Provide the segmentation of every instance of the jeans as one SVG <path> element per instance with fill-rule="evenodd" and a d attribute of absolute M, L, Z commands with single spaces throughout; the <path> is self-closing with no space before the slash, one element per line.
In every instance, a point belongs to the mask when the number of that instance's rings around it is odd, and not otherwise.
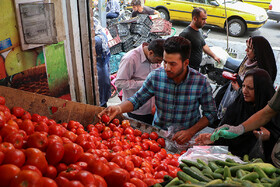
<path fill-rule="evenodd" d="M 109 19 L 117 18 L 119 15 L 119 13 L 117 12 L 112 13 L 114 12 L 112 12 L 110 12 L 106 14 L 106 18 Z"/>

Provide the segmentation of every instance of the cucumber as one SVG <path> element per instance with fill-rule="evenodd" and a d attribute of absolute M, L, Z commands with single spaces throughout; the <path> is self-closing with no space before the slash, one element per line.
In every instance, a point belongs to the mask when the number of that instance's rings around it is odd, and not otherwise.
<path fill-rule="evenodd" d="M 271 187 L 271 183 L 262 183 L 263 187 Z"/>
<path fill-rule="evenodd" d="M 197 168 L 193 166 L 189 167 L 196 172 L 202 175 L 203 175 L 203 172 Z"/>
<path fill-rule="evenodd" d="M 252 171 L 253 170 L 253 166 L 252 166 L 248 164 L 244 165 L 242 165 L 234 166 L 230 167 L 230 170 L 233 175 L 235 175 L 237 171 L 237 170 L 241 169 L 245 171 Z"/>
<path fill-rule="evenodd" d="M 271 176 L 272 179 L 276 179 L 277 178 L 276 173 L 272 173 Z"/>
<path fill-rule="evenodd" d="M 188 182 L 195 183 L 199 183 L 199 180 L 196 179 L 187 174 L 182 171 L 178 171 L 177 173 L 177 177 L 181 180 L 186 183 L 186 182 L 190 181 Z"/>
<path fill-rule="evenodd" d="M 181 184 L 178 186 L 176 187 L 201 187 L 205 185 L 191 184 Z"/>
<path fill-rule="evenodd" d="M 270 184 L 276 181 L 274 180 L 276 179 L 266 178 L 261 178 L 261 182 L 264 183 L 270 183 Z"/>
<path fill-rule="evenodd" d="M 231 163 L 236 163 L 233 159 L 229 158 L 228 158 L 224 161 Z"/>
<path fill-rule="evenodd" d="M 196 162 L 190 161 L 191 160 L 182 159 L 181 161 L 185 164 L 190 167 L 190 166 L 194 166 L 198 168 L 198 169 L 202 169 L 203 167 L 203 165 Z"/>
<path fill-rule="evenodd" d="M 212 169 L 207 165 L 208 166 L 203 166 L 203 170 L 207 170 L 207 171 L 212 173 Z"/>
<path fill-rule="evenodd" d="M 208 166 L 203 160 L 199 159 L 197 159 L 197 163 L 200 164 L 204 166 Z"/>
<path fill-rule="evenodd" d="M 224 172 L 224 168 L 219 168 L 215 170 L 214 173 L 216 173 L 223 174 Z"/>
<path fill-rule="evenodd" d="M 262 159 L 260 158 L 254 158 L 252 161 L 252 163 L 264 163 Z"/>
<path fill-rule="evenodd" d="M 249 155 L 247 154 L 246 153 L 243 157 L 243 161 L 245 162 L 249 162 Z"/>
<path fill-rule="evenodd" d="M 208 177 L 204 177 L 206 176 L 200 174 L 188 167 L 184 167 L 183 170 L 185 173 L 196 179 L 200 181 L 209 182 L 212 180 L 210 179 Z"/>
<path fill-rule="evenodd" d="M 273 182 L 275 183 L 272 183 L 271 187 L 279 187 L 280 185 L 280 177 L 279 177 Z"/>
<path fill-rule="evenodd" d="M 216 179 L 224 179 L 223 175 L 219 173 L 212 173 L 213 178 Z"/>
<path fill-rule="evenodd" d="M 280 168 L 276 168 L 276 172 L 275 170 L 276 174 L 280 174 Z"/>
<path fill-rule="evenodd" d="M 238 179 L 239 177 L 239 179 L 246 175 L 246 174 L 242 169 L 238 169 L 240 170 L 237 170 L 236 175 Z"/>
<path fill-rule="evenodd" d="M 213 180 L 207 183 L 206 186 L 218 184 L 222 184 L 224 182 L 220 179 L 217 179 Z"/>
<path fill-rule="evenodd" d="M 268 178 L 268 177 L 264 171 L 258 166 L 254 166 L 254 171 L 257 172 L 260 178 Z"/>
<path fill-rule="evenodd" d="M 155 184 L 154 183 L 153 187 L 161 187 L 163 186 L 159 183 Z"/>
<path fill-rule="evenodd" d="M 164 181 L 169 181 L 173 180 L 173 177 L 172 177 L 168 175 L 164 175 L 164 179 L 163 177 Z"/>
<path fill-rule="evenodd" d="M 217 163 L 216 165 L 215 162 L 211 161 L 208 163 L 208 164 L 208 165 L 211 169 L 213 172 L 219 168 L 221 167 L 218 167 Z"/>
<path fill-rule="evenodd" d="M 252 182 L 258 178 L 259 178 L 259 177 L 258 173 L 254 172 L 250 172 L 252 173 L 247 174 L 240 179 L 243 180 L 247 180 L 252 181 Z"/>
<path fill-rule="evenodd" d="M 225 166 L 224 169 L 224 176 L 223 174 L 224 179 L 231 178 L 232 177 L 231 174 L 230 170 L 228 166 Z"/>
<path fill-rule="evenodd" d="M 182 163 L 179 164 L 180 169 L 182 169 L 184 167 L 188 167 L 186 164 Z"/>
<path fill-rule="evenodd" d="M 247 180 L 243 180 L 245 181 L 242 181 L 242 186 L 247 187 L 258 187 L 252 182 Z"/>
<path fill-rule="evenodd" d="M 175 177 L 174 179 L 170 181 L 167 185 L 164 186 L 166 187 L 170 187 L 178 185 L 185 183 L 178 178 L 179 177 Z"/>
<path fill-rule="evenodd" d="M 237 166 L 242 164 L 237 163 L 233 163 L 220 160 L 215 160 L 215 163 L 218 165 L 231 167 L 232 166 Z"/>

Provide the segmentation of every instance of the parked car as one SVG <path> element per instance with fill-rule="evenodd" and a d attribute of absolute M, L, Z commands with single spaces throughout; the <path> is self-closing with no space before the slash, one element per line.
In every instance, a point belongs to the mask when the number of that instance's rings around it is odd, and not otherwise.
<path fill-rule="evenodd" d="M 207 24 L 210 25 L 217 26 L 221 28 L 226 28 L 226 18 L 225 11 L 224 0 L 146 0 L 145 5 L 153 8 L 159 11 L 161 15 L 161 17 L 167 20 L 180 20 L 184 21 L 191 22 L 192 18 L 192 10 L 196 7 L 203 7 L 207 12 L 208 17 L 207 20 Z M 266 11 L 262 8 L 235 0 L 227 0 L 226 3 L 229 31 L 229 35 L 234 36 L 243 36 L 246 31 L 252 31 L 258 29 L 265 24 L 268 18 Z"/>
<path fill-rule="evenodd" d="M 258 6 L 267 10 L 269 9 L 269 5 L 271 1 L 272 0 L 239 0 L 242 2 L 250 4 L 257 6 Z"/>
<path fill-rule="evenodd" d="M 269 6 L 269 10 L 267 12 L 269 19 L 276 20 L 278 23 L 280 20 L 280 0 L 272 0 Z"/>

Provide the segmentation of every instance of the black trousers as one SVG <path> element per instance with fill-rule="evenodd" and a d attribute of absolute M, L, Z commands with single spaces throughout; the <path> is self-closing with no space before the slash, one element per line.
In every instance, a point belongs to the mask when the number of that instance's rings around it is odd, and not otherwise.
<path fill-rule="evenodd" d="M 133 118 L 135 119 L 146 123 L 152 125 L 153 119 L 154 116 L 152 114 L 142 115 L 138 115 L 130 113 L 127 113 L 129 117 Z"/>

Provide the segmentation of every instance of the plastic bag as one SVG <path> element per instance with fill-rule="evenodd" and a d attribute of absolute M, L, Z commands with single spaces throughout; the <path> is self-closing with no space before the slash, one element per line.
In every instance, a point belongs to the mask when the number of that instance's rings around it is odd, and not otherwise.
<path fill-rule="evenodd" d="M 228 107 L 229 106 L 233 103 L 239 94 L 238 91 L 237 91 L 233 89 L 231 84 L 229 84 L 227 89 L 222 99 L 218 109 L 218 115 L 217 113 L 218 119 L 222 119 Z"/>
<path fill-rule="evenodd" d="M 255 158 L 262 158 L 260 159 L 265 160 L 265 157 L 264 152 L 262 138 L 261 140 L 262 134 L 260 134 L 258 139 L 256 143 L 252 149 L 249 154 L 249 157 L 250 159 Z"/>
<path fill-rule="evenodd" d="M 183 159 L 190 160 L 196 162 L 198 158 L 199 159 L 203 160 L 204 162 L 208 163 L 208 161 L 216 160 L 220 160 L 224 161 L 228 158 L 232 159 L 236 162 L 243 164 L 245 163 L 239 157 L 230 155 L 228 153 L 228 146 L 195 146 L 192 148 L 188 149 L 188 151 L 179 157 L 178 160 L 181 164 L 181 160 Z"/>
<path fill-rule="evenodd" d="M 226 64 L 227 59 L 229 58 L 229 54 L 223 49 L 220 47 L 214 46 L 209 48 L 211 49 L 211 50 L 216 56 L 220 58 L 220 63 L 219 63 L 215 61 L 214 62 L 214 67 L 216 68 L 223 69 L 225 64 Z"/>

